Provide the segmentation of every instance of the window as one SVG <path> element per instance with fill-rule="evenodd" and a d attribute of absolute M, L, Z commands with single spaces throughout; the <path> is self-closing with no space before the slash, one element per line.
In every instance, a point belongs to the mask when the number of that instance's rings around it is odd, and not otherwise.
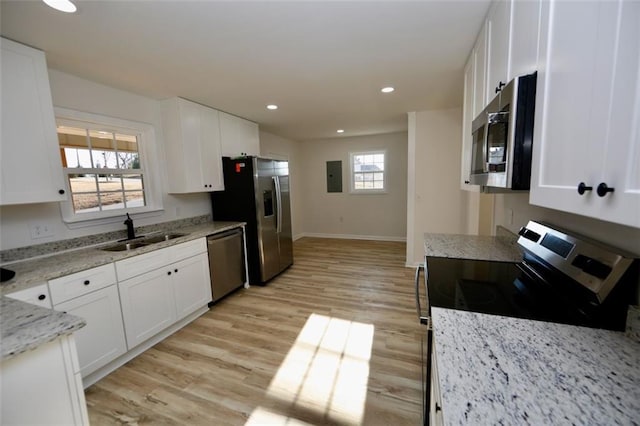
<path fill-rule="evenodd" d="M 82 115 L 88 118 L 89 114 L 78 113 L 60 114 L 57 109 L 57 129 L 62 165 L 71 199 L 62 206 L 64 220 L 68 222 L 76 222 L 124 215 L 125 211 L 131 213 L 150 211 L 159 207 L 153 202 L 160 197 L 155 197 L 151 190 L 150 175 L 145 167 L 144 145 L 153 137 L 152 127 L 148 125 L 92 115 L 90 121 L 67 117 Z"/>
<path fill-rule="evenodd" d="M 385 192 L 386 188 L 385 179 L 385 151 L 374 151 L 370 152 L 350 153 L 351 175 L 351 192 L 358 193 L 376 193 Z"/>

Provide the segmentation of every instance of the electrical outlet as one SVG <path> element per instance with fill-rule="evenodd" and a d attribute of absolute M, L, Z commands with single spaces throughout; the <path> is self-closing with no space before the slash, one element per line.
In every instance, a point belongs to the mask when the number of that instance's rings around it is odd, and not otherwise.
<path fill-rule="evenodd" d="M 51 224 L 46 222 L 39 222 L 35 223 L 30 223 L 29 227 L 32 239 L 38 239 L 50 237 L 54 236 L 53 228 Z"/>

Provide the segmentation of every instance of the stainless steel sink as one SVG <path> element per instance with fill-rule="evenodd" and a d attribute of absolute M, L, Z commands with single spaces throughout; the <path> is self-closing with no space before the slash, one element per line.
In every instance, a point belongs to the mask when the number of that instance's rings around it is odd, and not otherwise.
<path fill-rule="evenodd" d="M 143 241 L 146 243 L 151 244 L 166 241 L 172 240 L 173 239 L 182 237 L 187 235 L 188 234 L 174 233 L 167 233 L 169 234 L 164 234 L 153 236 L 145 237 Z"/>
<path fill-rule="evenodd" d="M 137 241 L 135 242 L 121 243 L 101 248 L 101 250 L 110 251 L 126 251 L 130 250 L 149 245 L 148 243 L 141 241 Z"/>
<path fill-rule="evenodd" d="M 157 243 L 168 241 L 173 239 L 182 237 L 188 234 L 176 233 L 167 233 L 165 234 L 155 235 L 146 237 L 142 237 L 134 241 L 124 242 L 120 242 L 116 244 L 100 248 L 101 250 L 108 251 L 127 251 Z"/>

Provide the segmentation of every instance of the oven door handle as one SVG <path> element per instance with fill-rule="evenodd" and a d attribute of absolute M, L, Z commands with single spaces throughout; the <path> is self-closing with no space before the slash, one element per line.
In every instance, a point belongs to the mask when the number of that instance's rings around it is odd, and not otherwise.
<path fill-rule="evenodd" d="M 425 270 L 425 291 L 427 291 L 427 270 L 424 264 L 420 264 L 416 267 L 415 278 L 415 287 L 416 307 L 419 320 L 421 324 L 425 325 L 429 325 L 429 316 L 422 316 L 422 309 L 420 299 L 420 280 L 421 270 Z M 428 297 L 426 298 L 427 305 L 429 304 Z M 429 313 L 429 306 L 427 306 L 427 310 Z"/>

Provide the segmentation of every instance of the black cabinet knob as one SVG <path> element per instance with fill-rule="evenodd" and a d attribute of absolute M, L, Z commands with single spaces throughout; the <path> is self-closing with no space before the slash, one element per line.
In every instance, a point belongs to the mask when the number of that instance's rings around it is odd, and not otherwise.
<path fill-rule="evenodd" d="M 171 271 L 169 271 L 168 270 L 167 275 L 171 275 Z"/>
<path fill-rule="evenodd" d="M 63 189 L 61 189 L 57 192 L 61 195 L 65 194 L 65 190 Z"/>
<path fill-rule="evenodd" d="M 583 195 L 586 191 L 590 191 L 594 188 L 591 186 L 587 186 L 584 182 L 580 182 L 577 188 L 578 193 L 581 195 Z"/>
<path fill-rule="evenodd" d="M 174 272 L 177 273 L 178 271 L 178 269 L 174 269 Z"/>
<path fill-rule="evenodd" d="M 463 182 L 466 184 L 470 184 L 470 181 L 466 180 Z"/>
<path fill-rule="evenodd" d="M 46 295 L 42 294 L 41 293 L 38 297 L 38 300 L 44 300 L 46 299 Z"/>
<path fill-rule="evenodd" d="M 90 283 L 90 281 L 89 280 L 85 280 L 84 283 L 84 285 L 89 285 Z"/>
<path fill-rule="evenodd" d="M 611 192 L 611 193 L 614 192 L 614 188 L 610 187 L 608 187 L 606 183 L 603 182 L 599 184 L 596 191 L 597 191 L 598 196 L 603 197 L 608 193 Z"/>

